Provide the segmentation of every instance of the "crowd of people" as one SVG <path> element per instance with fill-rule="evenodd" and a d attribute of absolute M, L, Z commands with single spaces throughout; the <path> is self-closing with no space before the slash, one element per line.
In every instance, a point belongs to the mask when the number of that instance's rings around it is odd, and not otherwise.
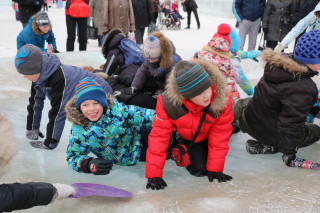
<path fill-rule="evenodd" d="M 166 161 L 171 158 L 180 166 L 185 167 L 190 174 L 197 177 L 207 176 L 208 180 L 222 182 L 231 181 L 233 177 L 224 173 L 225 159 L 228 153 L 230 137 L 240 131 L 247 133 L 253 138 L 246 142 L 246 149 L 249 154 L 272 154 L 281 152 L 284 164 L 289 167 L 320 169 L 320 165 L 298 157 L 298 149 L 311 145 L 320 139 L 320 126 L 306 121 L 310 113 L 315 117 L 320 117 L 317 85 L 310 79 L 320 71 L 320 4 L 312 5 L 312 11 L 294 25 L 292 13 L 302 5 L 302 1 L 255 0 L 250 1 L 233 0 L 234 12 L 239 24 L 239 32 L 227 24 L 221 22 L 210 40 L 196 50 L 192 58 L 184 60 L 180 57 L 172 41 L 159 31 L 152 32 L 143 41 L 145 28 L 152 22 L 156 22 L 155 14 L 163 10 L 171 11 L 171 5 L 180 3 L 176 1 L 138 0 L 90 0 L 90 2 L 67 0 L 65 12 L 68 32 L 67 51 L 73 51 L 77 26 L 79 41 L 79 50 L 86 50 L 86 33 L 84 29 L 90 18 L 98 29 L 98 43 L 107 62 L 96 69 L 89 65 L 83 68 L 66 65 L 60 62 L 51 23 L 47 13 L 41 10 L 42 3 L 29 17 L 21 20 L 24 27 L 17 38 L 17 53 L 14 62 L 17 72 L 32 82 L 27 115 L 26 135 L 33 147 L 46 150 L 53 150 L 58 146 L 67 118 L 72 124 L 66 160 L 70 168 L 77 172 L 98 175 L 106 175 L 112 172 L 113 165 L 132 166 L 145 161 L 146 189 L 159 190 L 167 187 L 163 172 Z M 37 205 L 46 205 L 58 198 L 64 198 L 76 193 L 75 189 L 66 184 L 34 183 L 18 184 L 1 184 L 0 197 L 6 198 L 5 204 L 0 204 L 0 212 L 28 208 Z M 257 56 L 265 63 L 263 76 L 254 89 L 242 70 L 241 59 L 251 59 L 257 61 Z M 10 127 L 1 125 L 0 131 L 4 137 L 0 141 L 0 165 L 7 166 L 16 151 L 15 146 L 8 146 L 8 141 L 13 141 Z M 46 96 L 50 100 L 51 106 L 45 137 L 40 130 L 43 106 Z M 187 29 L 190 29 L 191 11 L 195 16 L 199 30 L 200 26 L 196 2 L 192 0 L 182 0 L 188 15 Z M 256 50 L 256 37 L 261 26 L 268 46 L 263 52 Z M 282 54 L 283 49 L 300 35 L 292 54 Z M 244 99 L 240 97 L 238 86 L 250 97 Z M 248 51 L 242 50 L 248 33 L 249 39 Z M 126 39 L 134 32 L 136 44 Z M 23 205 L 15 205 L 21 198 L 29 200 Z M 75 15 L 75 4 L 84 10 Z M 0 123 L 8 122 L 0 116 Z M 133 48 L 124 49 L 124 43 Z M 45 40 L 49 44 L 45 50 Z"/>

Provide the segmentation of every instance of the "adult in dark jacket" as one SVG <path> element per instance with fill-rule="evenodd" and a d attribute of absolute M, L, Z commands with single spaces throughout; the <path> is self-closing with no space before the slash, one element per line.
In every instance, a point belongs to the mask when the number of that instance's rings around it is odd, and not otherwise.
<path fill-rule="evenodd" d="M 20 21 L 22 24 L 23 28 L 27 26 L 29 21 L 30 17 L 40 11 L 45 0 L 15 0 L 15 2 L 17 2 L 19 6 L 19 11 Z"/>
<path fill-rule="evenodd" d="M 107 93 L 112 93 L 112 89 L 108 83 L 98 76 L 94 74 L 77 67 L 65 65 L 62 64 L 56 55 L 43 52 L 37 47 L 28 43 L 22 47 L 18 52 L 15 58 L 15 63 L 17 71 L 30 81 L 32 81 L 31 90 L 31 95 L 29 99 L 27 122 L 27 131 L 26 136 L 31 140 L 38 140 L 38 136 L 44 137 L 40 130 L 41 117 L 44 104 L 45 96 L 49 99 L 52 107 L 48 113 L 49 119 L 47 126 L 46 138 L 44 142 L 31 143 L 35 148 L 52 149 L 57 147 L 63 131 L 66 117 L 65 108 L 65 104 L 74 96 L 75 92 L 74 88 L 80 80 L 86 77 L 89 77 L 97 81 L 104 89 Z"/>
<path fill-rule="evenodd" d="M 267 47 L 274 49 L 278 42 L 282 41 L 282 40 L 292 28 L 292 21 L 293 15 L 295 11 L 295 0 L 268 0 L 265 6 L 263 18 L 262 26 L 264 33 L 264 38 L 267 42 Z"/>
<path fill-rule="evenodd" d="M 197 12 L 197 8 L 198 8 L 197 4 L 195 0 L 181 0 L 181 3 L 185 5 L 187 13 L 187 25 L 186 29 L 190 29 L 191 19 L 191 13 L 193 12 L 197 22 L 197 26 L 199 30 L 200 28 L 200 22 L 199 17 Z"/>
<path fill-rule="evenodd" d="M 265 50 L 260 57 L 266 62 L 264 74 L 255 88 L 254 96 L 250 99 L 241 99 L 234 107 L 234 117 L 239 120 L 241 130 L 251 135 L 256 140 L 249 140 L 246 145 L 247 151 L 252 154 L 271 154 L 281 151 L 283 155 L 282 159 L 287 166 L 294 167 L 305 167 L 305 160 L 296 157 L 297 149 L 303 147 L 310 145 L 320 139 L 320 129 L 318 125 L 305 123 L 307 116 L 312 108 L 313 104 L 317 102 L 318 93 L 317 86 L 310 77 L 317 75 L 320 68 L 320 53 L 319 49 L 320 41 L 320 31 L 313 30 L 301 37 L 294 51 L 293 58 L 287 58 L 269 49 Z M 309 165 L 311 168 L 319 166 L 318 164 Z"/>
<path fill-rule="evenodd" d="M 153 21 L 153 17 L 152 10 L 150 2 L 150 0 L 132 0 L 132 5 L 134 14 L 135 24 L 135 36 L 136 42 L 139 46 L 140 45 L 143 43 L 143 39 L 146 26 L 147 28 L 149 24 L 149 23 Z"/>
<path fill-rule="evenodd" d="M 0 212 L 10 212 L 16 210 L 26 209 L 30 208 L 34 206 L 46 205 L 51 203 L 58 199 L 65 198 L 75 193 L 75 189 L 69 185 L 57 183 L 55 184 L 39 182 L 31 182 L 27 183 L 20 183 L 4 184 L 0 184 Z M 0 115 L 0 132 L 1 136 L 0 141 L 0 177 L 6 173 L 9 169 L 9 164 L 11 160 L 15 155 L 17 151 L 17 145 L 14 139 L 14 134 L 11 126 L 8 120 L 4 116 Z"/>
<path fill-rule="evenodd" d="M 265 0 L 233 0 L 233 2 L 232 6 L 233 12 L 236 18 L 239 23 L 239 35 L 241 39 L 240 51 L 241 49 L 242 51 L 245 44 L 246 38 L 246 37 L 249 33 L 249 38 L 248 51 L 252 51 L 255 50 L 257 37 L 259 30 L 261 21 L 263 17 L 264 10 L 265 4 Z"/>

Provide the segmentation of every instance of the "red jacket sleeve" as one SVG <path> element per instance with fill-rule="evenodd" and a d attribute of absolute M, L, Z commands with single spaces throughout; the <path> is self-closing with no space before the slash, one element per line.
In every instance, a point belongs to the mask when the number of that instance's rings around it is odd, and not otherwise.
<path fill-rule="evenodd" d="M 167 150 L 170 140 L 172 132 L 174 128 L 174 121 L 168 117 L 164 109 L 163 105 L 162 94 L 158 97 L 156 109 L 156 114 L 153 121 L 153 127 L 149 135 L 148 142 L 148 146 L 146 162 L 146 178 L 162 177 L 163 173 L 163 170 L 165 163 L 167 155 Z"/>
<path fill-rule="evenodd" d="M 215 123 L 211 128 L 209 132 L 208 141 L 208 153 L 207 166 L 207 171 L 218 172 L 223 172 L 225 162 L 225 158 L 229 150 L 229 146 L 228 145 L 233 128 L 231 123 L 233 122 L 234 118 L 232 110 L 232 100 L 229 96 L 229 100 L 225 108 L 217 119 Z"/>

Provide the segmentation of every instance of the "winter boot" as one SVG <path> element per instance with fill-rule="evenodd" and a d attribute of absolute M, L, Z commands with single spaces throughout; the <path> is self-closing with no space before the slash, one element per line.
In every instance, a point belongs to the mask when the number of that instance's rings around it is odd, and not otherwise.
<path fill-rule="evenodd" d="M 248 140 L 246 144 L 246 149 L 248 153 L 253 154 L 274 154 L 278 152 L 279 152 L 279 148 L 276 146 L 271 145 L 263 144 L 255 140 Z"/>

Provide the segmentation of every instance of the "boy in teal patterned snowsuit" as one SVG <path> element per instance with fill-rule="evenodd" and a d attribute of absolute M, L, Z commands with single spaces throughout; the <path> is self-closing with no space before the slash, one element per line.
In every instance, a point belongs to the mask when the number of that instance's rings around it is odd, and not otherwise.
<path fill-rule="evenodd" d="M 76 94 L 67 104 L 66 109 L 68 118 L 73 124 L 71 130 L 71 135 L 69 141 L 69 145 L 67 149 L 67 160 L 70 167 L 79 172 L 99 174 L 108 174 L 111 169 L 113 164 L 124 166 L 129 166 L 136 165 L 141 158 L 145 159 L 145 153 L 141 153 L 147 146 L 147 133 L 141 137 L 141 132 L 147 128 L 151 129 L 153 118 L 155 114 L 154 110 L 142 108 L 136 106 L 128 105 L 119 102 L 109 94 L 106 94 L 98 83 L 89 78 L 85 78 L 80 82 L 76 88 Z M 94 159 L 88 155 L 90 152 L 98 157 Z"/>

